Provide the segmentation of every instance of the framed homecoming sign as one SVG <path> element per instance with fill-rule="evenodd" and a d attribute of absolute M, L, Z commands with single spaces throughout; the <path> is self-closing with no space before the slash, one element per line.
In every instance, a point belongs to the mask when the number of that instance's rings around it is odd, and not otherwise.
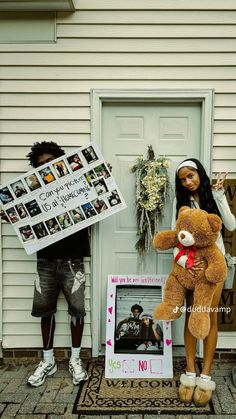
<path fill-rule="evenodd" d="M 107 303 L 106 336 L 106 355 L 105 378 L 173 378 L 172 353 L 171 322 L 167 321 L 156 321 L 153 317 L 153 313 L 155 306 L 162 302 L 163 289 L 168 275 L 109 275 L 108 280 Z"/>

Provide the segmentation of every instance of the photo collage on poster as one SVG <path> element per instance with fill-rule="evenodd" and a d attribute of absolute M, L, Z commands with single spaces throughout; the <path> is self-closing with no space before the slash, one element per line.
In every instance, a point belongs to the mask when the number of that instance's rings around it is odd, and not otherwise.
<path fill-rule="evenodd" d="M 73 152 L 68 153 L 25 174 L 0 188 L 0 200 L 3 210 L 16 231 L 23 245 L 33 241 L 42 243 L 31 248 L 35 251 L 62 238 L 55 238 L 59 234 L 65 236 L 69 235 L 110 215 L 126 207 L 124 200 L 107 165 L 96 144 L 91 143 L 91 145 L 79 148 Z"/>

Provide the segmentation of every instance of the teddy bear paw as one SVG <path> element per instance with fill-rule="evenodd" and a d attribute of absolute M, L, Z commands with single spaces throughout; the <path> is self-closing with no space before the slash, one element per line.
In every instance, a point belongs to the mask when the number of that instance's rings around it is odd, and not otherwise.
<path fill-rule="evenodd" d="M 208 313 L 194 313 L 192 312 L 189 318 L 188 327 L 192 335 L 198 339 L 200 339 L 204 340 L 209 333 L 210 329 L 210 318 Z"/>

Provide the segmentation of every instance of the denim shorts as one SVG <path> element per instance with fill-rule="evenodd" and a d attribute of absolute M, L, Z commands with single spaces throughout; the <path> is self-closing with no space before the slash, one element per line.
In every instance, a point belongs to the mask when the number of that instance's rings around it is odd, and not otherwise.
<path fill-rule="evenodd" d="M 57 311 L 57 302 L 60 291 L 62 291 L 68 303 L 68 311 L 70 315 L 77 318 L 81 318 L 85 316 L 85 277 L 83 259 L 46 259 L 44 258 L 37 261 L 37 271 L 38 273 L 35 281 L 34 290 L 33 306 L 31 315 L 37 317 L 45 317 L 50 316 Z"/>

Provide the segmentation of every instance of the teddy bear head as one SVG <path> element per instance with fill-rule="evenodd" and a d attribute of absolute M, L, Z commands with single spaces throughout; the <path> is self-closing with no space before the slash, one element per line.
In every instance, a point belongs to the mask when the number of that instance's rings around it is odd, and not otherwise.
<path fill-rule="evenodd" d="M 210 214 L 203 210 L 199 209 L 192 209 L 184 205 L 179 211 L 178 218 L 176 224 L 176 231 L 178 235 L 178 239 L 180 243 L 187 247 L 193 245 L 201 248 L 209 246 L 215 243 L 222 226 L 221 218 L 215 214 Z"/>

